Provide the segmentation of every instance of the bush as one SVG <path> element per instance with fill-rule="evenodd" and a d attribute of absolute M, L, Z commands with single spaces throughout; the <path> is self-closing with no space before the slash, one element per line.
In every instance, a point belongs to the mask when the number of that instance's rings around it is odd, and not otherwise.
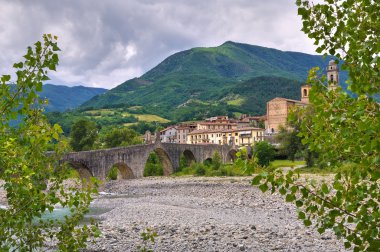
<path fill-rule="evenodd" d="M 144 177 L 149 176 L 161 176 L 164 174 L 163 171 L 163 166 L 158 156 L 155 152 L 151 152 L 149 156 L 146 164 L 144 170 Z"/>
<path fill-rule="evenodd" d="M 274 160 L 275 154 L 275 150 L 273 146 L 269 143 L 265 141 L 263 141 L 255 144 L 253 151 L 254 157 L 257 157 L 258 161 L 258 164 L 262 166 L 269 166 L 270 161 Z"/>
<path fill-rule="evenodd" d="M 196 169 L 196 175 L 200 176 L 204 176 L 206 174 L 206 170 L 204 166 L 199 164 L 197 168 Z"/>
<path fill-rule="evenodd" d="M 117 180 L 118 176 L 118 168 L 114 166 L 115 167 L 112 167 L 108 174 L 106 178 L 108 180 Z"/>

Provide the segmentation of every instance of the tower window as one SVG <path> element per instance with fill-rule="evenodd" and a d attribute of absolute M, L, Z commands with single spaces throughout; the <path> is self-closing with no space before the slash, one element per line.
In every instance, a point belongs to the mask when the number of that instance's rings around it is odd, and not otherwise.
<path fill-rule="evenodd" d="M 307 94 L 307 89 L 304 89 L 303 92 L 303 96 L 305 97 L 309 96 Z"/>
<path fill-rule="evenodd" d="M 334 80 L 334 75 L 330 75 L 330 81 L 333 82 Z"/>

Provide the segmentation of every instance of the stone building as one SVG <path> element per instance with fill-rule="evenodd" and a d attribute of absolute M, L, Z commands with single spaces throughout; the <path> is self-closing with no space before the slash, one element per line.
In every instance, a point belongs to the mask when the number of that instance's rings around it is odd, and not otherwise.
<path fill-rule="evenodd" d="M 308 85 L 302 85 L 301 88 L 301 101 L 277 97 L 267 102 L 267 107 L 266 124 L 265 126 L 266 130 L 266 134 L 273 134 L 277 133 L 281 125 L 285 125 L 287 121 L 288 115 L 291 109 L 295 107 L 303 107 L 309 105 L 309 94 L 311 87 Z M 327 68 L 327 72 L 328 84 L 329 88 L 335 88 L 339 83 L 339 68 L 334 60 L 330 60 Z"/>
<path fill-rule="evenodd" d="M 291 109 L 296 106 L 302 107 L 307 106 L 308 103 L 300 102 L 302 101 L 288 99 L 284 98 L 277 97 L 267 102 L 267 110 L 266 133 L 269 134 L 273 134 L 277 133 L 281 125 L 285 125 L 287 121 L 288 115 Z"/>

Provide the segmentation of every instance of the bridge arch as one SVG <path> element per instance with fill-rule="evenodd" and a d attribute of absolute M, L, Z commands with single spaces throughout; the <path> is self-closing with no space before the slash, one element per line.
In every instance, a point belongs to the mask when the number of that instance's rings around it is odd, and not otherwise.
<path fill-rule="evenodd" d="M 196 161 L 195 157 L 192 151 L 191 151 L 187 149 L 182 153 L 185 158 L 186 162 L 186 165 L 189 166 L 193 163 L 197 162 Z"/>
<path fill-rule="evenodd" d="M 174 172 L 172 161 L 171 161 L 169 156 L 165 150 L 161 148 L 158 148 L 154 149 L 154 151 L 158 156 L 163 166 L 163 174 L 164 176 L 168 176 Z"/>
<path fill-rule="evenodd" d="M 74 168 L 78 173 L 80 179 L 84 179 L 89 180 L 90 178 L 94 176 L 89 168 L 83 163 L 79 161 L 68 161 L 67 164 L 70 167 Z"/>
<path fill-rule="evenodd" d="M 108 173 L 110 172 L 112 168 L 116 168 L 117 170 L 117 180 L 132 179 L 133 179 L 136 177 L 133 172 L 131 168 L 126 164 L 122 162 L 120 162 L 113 165 L 108 169 Z"/>

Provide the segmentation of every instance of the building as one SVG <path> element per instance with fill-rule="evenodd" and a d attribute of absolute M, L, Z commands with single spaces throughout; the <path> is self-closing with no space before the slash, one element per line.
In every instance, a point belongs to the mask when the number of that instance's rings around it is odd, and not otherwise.
<path fill-rule="evenodd" d="M 165 129 L 160 131 L 160 141 L 166 143 L 177 143 L 177 125 L 173 125 L 166 128 Z"/>
<path fill-rule="evenodd" d="M 237 127 L 233 129 L 198 129 L 193 131 L 188 134 L 187 139 L 187 144 L 214 144 L 223 145 L 227 144 L 229 145 L 244 146 L 248 146 L 253 145 L 257 142 L 263 140 L 264 133 L 264 129 L 252 127 L 238 128 Z"/>
<path fill-rule="evenodd" d="M 182 144 L 186 144 L 187 142 L 187 135 L 194 130 L 196 130 L 197 126 L 195 123 L 193 124 L 184 124 L 178 125 L 177 130 L 177 143 Z"/>
<path fill-rule="evenodd" d="M 277 97 L 267 102 L 267 110 L 266 133 L 268 134 L 272 134 L 277 133 L 281 125 L 285 125 L 286 124 L 289 113 L 294 106 L 302 107 L 307 106 L 308 103 L 303 102 L 301 101 L 288 99 L 284 98 Z"/>
<path fill-rule="evenodd" d="M 265 126 L 266 130 L 266 134 L 273 134 L 277 133 L 281 125 L 284 126 L 287 121 L 288 115 L 292 108 L 297 107 L 303 107 L 309 105 L 309 94 L 311 87 L 310 85 L 302 85 L 301 88 L 301 101 L 277 97 L 267 102 L 267 107 L 266 124 Z M 327 69 L 328 84 L 331 89 L 335 88 L 339 83 L 339 68 L 334 60 L 330 60 Z"/>

